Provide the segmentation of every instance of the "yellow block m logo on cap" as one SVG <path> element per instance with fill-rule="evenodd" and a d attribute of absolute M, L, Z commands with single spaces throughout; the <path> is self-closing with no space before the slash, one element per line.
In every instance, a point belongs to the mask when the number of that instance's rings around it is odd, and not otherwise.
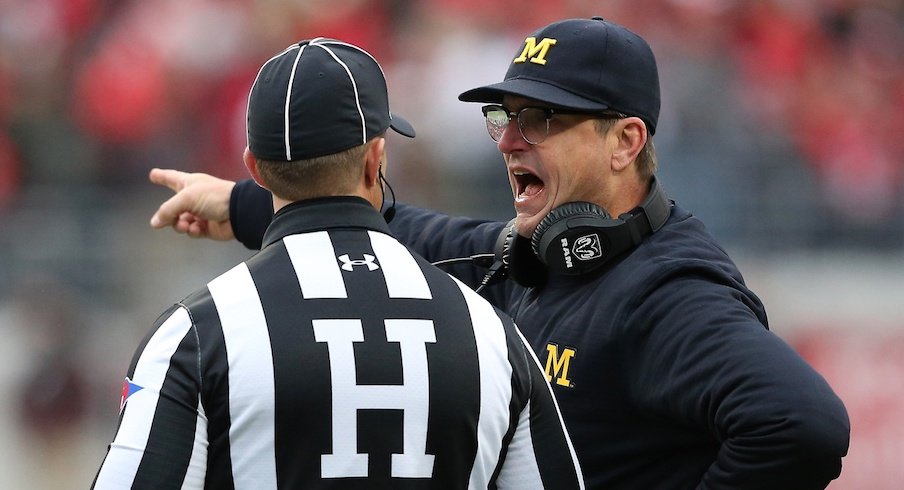
<path fill-rule="evenodd" d="M 525 41 L 525 46 L 519 57 L 515 58 L 512 62 L 517 63 L 523 63 L 529 61 L 540 65 L 544 65 L 548 62 L 545 58 L 551 46 L 556 44 L 556 39 L 550 38 L 544 38 L 538 43 L 535 37 L 528 37 Z"/>
<path fill-rule="evenodd" d="M 558 345 L 550 343 L 546 345 L 547 353 L 545 371 L 547 380 L 552 381 L 555 377 L 555 383 L 561 386 L 567 387 L 571 387 L 571 381 L 568 376 L 571 359 L 575 356 L 576 350 L 572 348 L 563 348 L 560 354 Z"/>

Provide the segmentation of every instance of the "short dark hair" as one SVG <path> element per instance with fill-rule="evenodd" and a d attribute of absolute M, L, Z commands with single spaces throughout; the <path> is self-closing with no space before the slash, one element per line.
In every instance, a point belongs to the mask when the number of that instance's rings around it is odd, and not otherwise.
<path fill-rule="evenodd" d="M 363 156 L 373 139 L 364 144 L 325 156 L 289 161 L 278 161 L 257 159 L 258 170 L 264 185 L 277 197 L 291 201 L 296 201 L 318 197 L 338 195 L 352 195 L 364 170 Z"/>

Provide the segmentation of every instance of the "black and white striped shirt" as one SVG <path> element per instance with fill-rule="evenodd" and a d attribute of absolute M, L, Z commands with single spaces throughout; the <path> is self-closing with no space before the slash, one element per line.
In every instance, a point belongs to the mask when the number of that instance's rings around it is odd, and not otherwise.
<path fill-rule="evenodd" d="M 338 488 L 582 488 L 580 470 L 552 394 L 533 352 L 510 320 L 468 288 L 415 255 L 389 235 L 381 216 L 362 198 L 328 198 L 291 204 L 278 212 L 265 237 L 263 250 L 165 312 L 135 354 L 124 386 L 120 425 L 95 481 L 95 488 L 213 488 L 217 489 Z"/>

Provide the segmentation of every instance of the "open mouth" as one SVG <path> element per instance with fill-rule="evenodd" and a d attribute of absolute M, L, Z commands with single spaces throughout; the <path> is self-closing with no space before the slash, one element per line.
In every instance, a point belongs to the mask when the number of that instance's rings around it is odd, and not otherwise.
<path fill-rule="evenodd" d="M 543 190 L 545 184 L 539 177 L 527 171 L 521 170 L 517 170 L 512 172 L 516 186 L 516 198 L 520 200 L 529 198 L 538 194 Z"/>

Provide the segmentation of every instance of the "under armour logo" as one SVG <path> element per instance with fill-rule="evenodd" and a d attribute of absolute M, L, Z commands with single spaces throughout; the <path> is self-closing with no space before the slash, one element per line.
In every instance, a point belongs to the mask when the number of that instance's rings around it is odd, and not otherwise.
<path fill-rule="evenodd" d="M 337 258 L 342 262 L 341 269 L 348 271 L 353 271 L 354 266 L 366 266 L 370 272 L 379 269 L 379 265 L 375 264 L 375 257 L 368 254 L 363 254 L 363 259 L 353 260 L 350 259 L 348 254 L 343 254 Z"/>

